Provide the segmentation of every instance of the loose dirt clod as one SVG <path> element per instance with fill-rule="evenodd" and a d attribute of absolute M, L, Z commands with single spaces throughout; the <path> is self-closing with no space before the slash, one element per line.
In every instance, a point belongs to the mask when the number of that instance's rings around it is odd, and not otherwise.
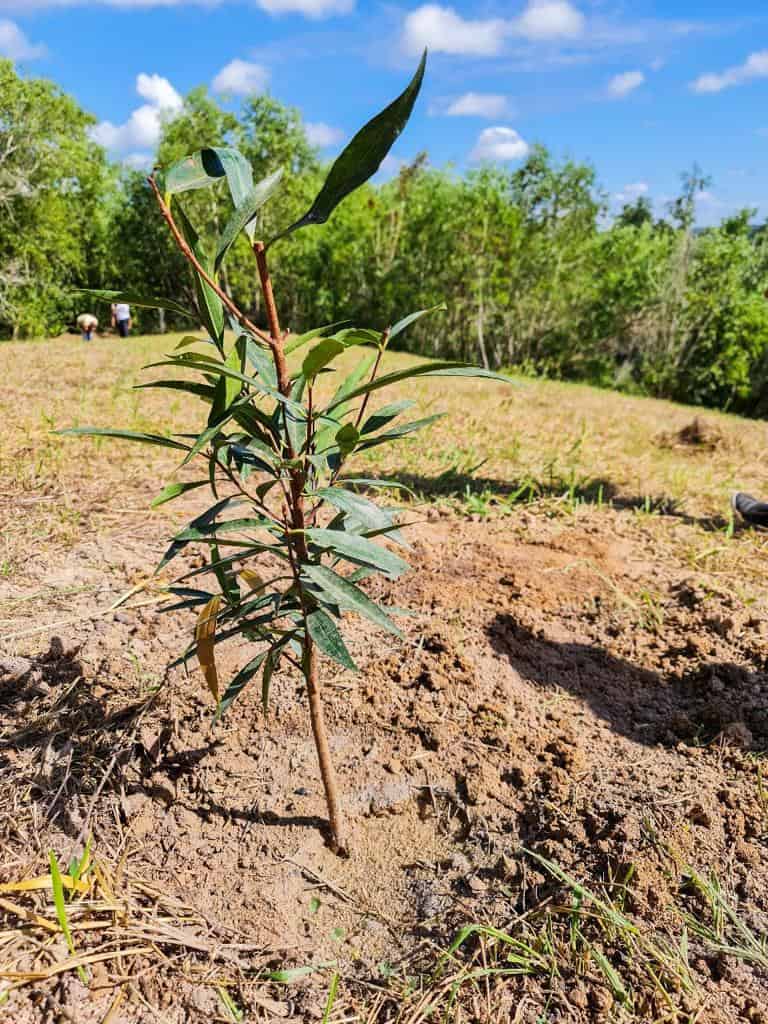
<path fill-rule="evenodd" d="M 714 451 L 720 449 L 726 449 L 732 446 L 731 439 L 712 420 L 697 416 L 692 421 L 674 432 L 664 432 L 658 435 L 657 440 L 659 446 L 669 448 L 696 449 L 706 451 Z"/>

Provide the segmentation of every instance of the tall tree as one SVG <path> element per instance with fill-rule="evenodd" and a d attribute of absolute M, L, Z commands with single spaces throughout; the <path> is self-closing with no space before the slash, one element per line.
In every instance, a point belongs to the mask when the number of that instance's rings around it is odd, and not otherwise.
<path fill-rule="evenodd" d="M 50 81 L 19 77 L 10 61 L 0 60 L 0 334 L 21 336 L 60 330 L 75 312 L 72 290 L 75 285 L 90 282 L 102 267 L 106 255 L 105 238 L 113 182 L 103 150 L 90 139 L 87 129 L 96 121 Z"/>

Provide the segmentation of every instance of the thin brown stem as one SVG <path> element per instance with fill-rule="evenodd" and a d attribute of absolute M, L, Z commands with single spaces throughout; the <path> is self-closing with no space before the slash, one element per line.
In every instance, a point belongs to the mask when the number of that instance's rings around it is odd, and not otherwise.
<path fill-rule="evenodd" d="M 270 345 L 275 363 L 279 389 L 285 397 L 289 397 L 291 388 L 283 346 L 283 340 L 269 272 L 267 263 L 265 247 L 263 241 L 255 241 L 253 244 L 266 311 L 270 334 Z"/>
<path fill-rule="evenodd" d="M 288 511 L 295 533 L 286 533 L 292 570 L 301 602 L 304 631 L 302 667 L 306 682 L 311 726 L 326 798 L 332 849 L 340 855 L 348 855 L 348 843 L 345 817 L 340 803 L 338 786 L 327 734 L 319 675 L 316 648 L 310 635 L 307 620 L 311 610 L 307 605 L 300 583 L 301 564 L 310 560 L 305 537 L 306 520 L 303 494 L 306 474 L 303 468 L 295 464 L 290 471 L 290 492 L 288 498 Z M 263 242 L 257 241 L 253 244 L 270 332 L 270 345 L 275 365 L 279 390 L 286 397 L 290 397 L 291 383 L 286 362 L 281 331 Z M 310 422 L 312 409 L 310 403 L 308 411 L 308 432 L 311 428 Z M 296 458 L 289 439 L 289 457 Z"/>
<path fill-rule="evenodd" d="M 171 231 L 178 248 L 202 278 L 215 292 L 224 305 L 244 328 L 266 343 L 272 348 L 272 339 L 251 321 L 228 296 L 202 266 L 176 224 L 172 214 L 161 193 L 153 176 L 147 179 L 154 193 L 163 217 Z"/>
<path fill-rule="evenodd" d="M 369 380 L 369 385 L 375 381 L 384 352 L 386 349 L 389 338 L 390 329 L 388 326 L 382 333 L 379 345 L 379 350 Z M 355 424 L 355 429 L 359 429 L 361 423 L 369 401 L 370 395 L 370 390 L 364 397 Z"/>
<path fill-rule="evenodd" d="M 346 826 L 346 818 L 340 803 L 335 771 L 328 742 L 318 670 L 316 648 L 308 636 L 305 645 L 305 675 L 310 713 L 311 725 L 323 782 L 329 819 L 332 846 L 335 852 L 341 856 L 347 856 L 349 852 L 349 844 Z"/>
<path fill-rule="evenodd" d="M 314 415 L 313 417 L 314 406 L 313 402 L 314 396 L 312 383 L 310 382 L 307 388 L 307 425 L 306 448 L 307 456 L 314 453 L 313 449 L 315 432 L 314 429 Z M 313 488 L 315 484 L 315 468 L 313 463 L 307 458 L 304 471 L 303 478 L 302 492 L 306 490 L 308 484 Z M 310 511 L 309 518 L 314 526 L 314 510 Z"/>

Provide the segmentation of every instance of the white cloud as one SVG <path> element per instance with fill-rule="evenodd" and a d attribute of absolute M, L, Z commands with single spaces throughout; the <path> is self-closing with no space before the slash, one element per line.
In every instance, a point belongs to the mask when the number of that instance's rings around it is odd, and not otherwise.
<path fill-rule="evenodd" d="M 507 98 L 499 94 L 468 92 L 451 102 L 445 111 L 448 116 L 470 116 L 496 119 L 508 116 L 510 112 Z"/>
<path fill-rule="evenodd" d="M 619 202 L 624 203 L 631 202 L 641 196 L 647 195 L 649 191 L 649 185 L 645 182 L 638 182 L 625 185 L 623 189 L 613 197 Z"/>
<path fill-rule="evenodd" d="M 635 90 L 645 82 L 645 74 L 641 71 L 627 71 L 613 77 L 608 84 L 608 94 L 615 98 L 622 98 Z"/>
<path fill-rule="evenodd" d="M 727 88 L 737 86 L 756 78 L 768 77 L 768 50 L 752 53 L 743 64 L 732 67 L 721 73 L 707 73 L 698 77 L 691 85 L 692 91 L 703 94 L 719 92 Z"/>
<path fill-rule="evenodd" d="M 135 170 L 148 170 L 152 168 L 154 161 L 153 153 L 137 152 L 133 152 L 128 154 L 123 158 L 122 163 L 128 167 Z"/>
<path fill-rule="evenodd" d="M 506 26 L 502 19 L 465 20 L 451 8 L 433 4 L 426 4 L 409 13 L 404 21 L 402 44 L 408 54 L 417 55 L 427 46 L 434 52 L 488 56 L 496 54 L 500 51 Z"/>
<path fill-rule="evenodd" d="M 344 14 L 349 13 L 355 8 L 355 0 L 257 0 L 258 6 L 270 14 L 299 13 L 309 18 L 317 19 L 336 14 Z"/>
<path fill-rule="evenodd" d="M 339 143 L 345 138 L 345 133 L 339 129 L 322 122 L 306 122 L 304 126 L 308 141 L 311 145 L 323 148 L 329 147 Z"/>
<path fill-rule="evenodd" d="M 0 11 L 21 10 L 26 14 L 39 10 L 67 8 L 86 5 L 116 7 L 127 9 L 145 9 L 153 7 L 174 7 L 190 2 L 202 5 L 215 5 L 219 0 L 0 0 Z"/>
<path fill-rule="evenodd" d="M 477 162 L 486 160 L 501 161 L 520 160 L 528 154 L 530 147 L 514 129 L 502 126 L 485 128 L 480 134 L 470 155 L 470 161 Z"/>
<path fill-rule="evenodd" d="M 24 61 L 37 59 L 45 56 L 47 51 L 45 46 L 41 44 L 32 44 L 15 22 L 3 18 L 0 22 L 0 55 L 8 58 L 13 61 Z"/>
<path fill-rule="evenodd" d="M 219 7 L 227 0 L 0 0 L 0 11 L 11 11 L 22 10 L 27 14 L 34 11 L 89 6 L 113 7 L 130 10 L 187 6 Z M 348 13 L 354 9 L 355 0 L 256 0 L 259 7 L 272 14 L 299 13 L 311 18 L 321 18 L 329 15 Z"/>
<path fill-rule="evenodd" d="M 184 104 L 182 98 L 168 80 L 156 74 L 150 75 L 141 72 L 137 77 L 136 90 L 139 95 L 150 101 L 134 110 L 126 122 L 117 125 L 110 121 L 102 121 L 91 130 L 91 137 L 99 144 L 108 149 L 136 151 L 154 148 L 160 139 L 163 122 L 179 112 Z"/>
<path fill-rule="evenodd" d="M 546 40 L 562 38 L 572 38 L 582 35 L 585 24 L 585 17 L 569 0 L 532 0 L 521 16 L 511 22 L 510 30 L 531 40 Z"/>
<path fill-rule="evenodd" d="M 163 111 L 178 112 L 184 103 L 180 95 L 167 79 L 157 74 L 147 74 L 142 72 L 137 75 L 136 88 L 138 95 L 147 100 L 152 105 Z"/>
<path fill-rule="evenodd" d="M 262 65 L 235 58 L 221 69 L 215 77 L 212 84 L 214 90 L 220 93 L 230 93 L 243 96 L 263 92 L 266 87 L 269 77 L 269 70 Z"/>
<path fill-rule="evenodd" d="M 420 6 L 406 16 L 403 31 L 403 47 L 409 54 L 416 55 L 426 46 L 435 52 L 481 56 L 492 56 L 500 53 L 506 36 L 520 36 L 530 41 L 542 41 L 578 37 L 584 32 L 585 16 L 568 0 L 531 0 L 520 16 L 510 20 L 497 19 L 465 19 L 452 8 L 430 3 Z"/>

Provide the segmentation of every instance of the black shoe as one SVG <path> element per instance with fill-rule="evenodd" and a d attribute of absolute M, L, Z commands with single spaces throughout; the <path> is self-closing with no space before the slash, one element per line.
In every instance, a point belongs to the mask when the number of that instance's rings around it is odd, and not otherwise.
<path fill-rule="evenodd" d="M 737 492 L 732 499 L 732 506 L 741 516 L 747 523 L 757 526 L 768 526 L 768 503 L 759 501 L 747 494 L 742 492 Z"/>

